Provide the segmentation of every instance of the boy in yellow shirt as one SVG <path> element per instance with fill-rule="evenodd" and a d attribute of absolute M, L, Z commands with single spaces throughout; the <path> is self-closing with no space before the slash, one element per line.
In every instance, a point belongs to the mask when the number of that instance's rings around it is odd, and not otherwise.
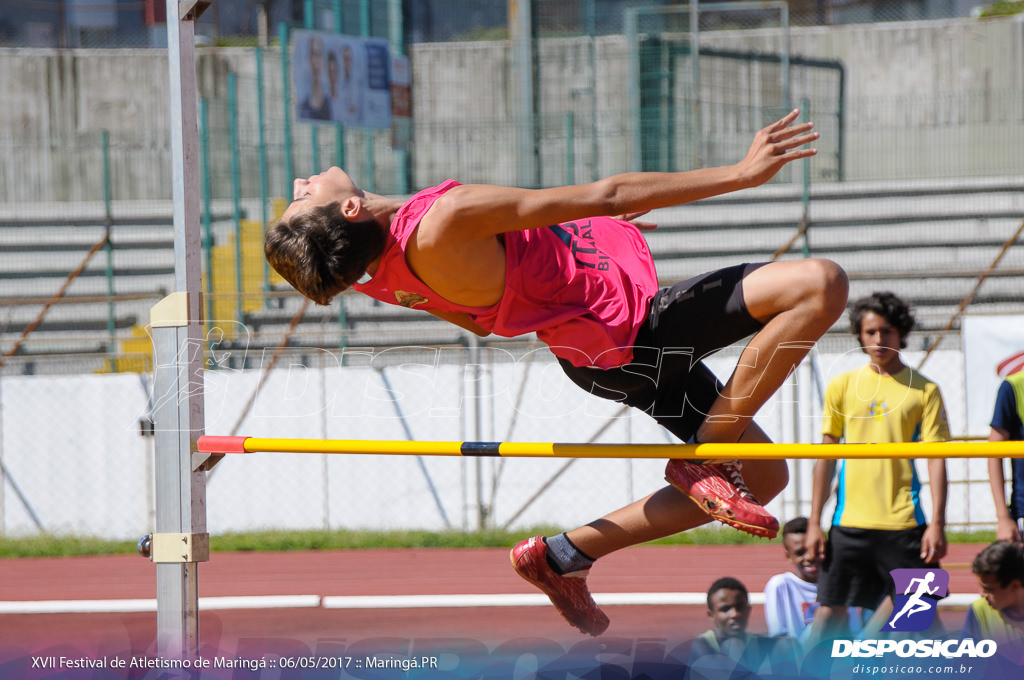
<path fill-rule="evenodd" d="M 839 460 L 836 505 L 827 541 L 821 528 L 821 515 L 838 462 L 833 459 L 820 459 L 815 464 L 811 511 L 805 541 L 807 551 L 824 557 L 818 588 L 819 606 L 812 629 L 812 641 L 842 634 L 848 618 L 847 607 L 856 606 L 877 610 L 864 632 L 878 631 L 892 610 L 893 583 L 889 573 L 891 569 L 936 567 L 947 548 L 944 530 L 947 487 L 945 460 L 931 458 L 928 463 L 932 502 L 932 521 L 929 525 L 920 503 L 920 482 L 912 459 Z M 850 443 L 939 442 L 950 438 L 941 392 L 935 384 L 903 363 L 900 355 L 915 321 L 908 304 L 892 293 L 882 291 L 855 302 L 850 313 L 851 329 L 870 360 L 865 366 L 835 377 L 827 387 L 823 412 L 823 444 Z"/>

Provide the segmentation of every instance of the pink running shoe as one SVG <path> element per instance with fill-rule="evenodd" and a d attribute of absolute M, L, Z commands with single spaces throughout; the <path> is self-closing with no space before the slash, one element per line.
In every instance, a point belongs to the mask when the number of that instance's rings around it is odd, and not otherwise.
<path fill-rule="evenodd" d="M 696 501 L 701 508 L 713 518 L 735 528 L 757 536 L 773 538 L 777 535 L 779 527 L 778 519 L 768 513 L 747 487 L 740 473 L 740 466 L 737 461 L 697 462 L 686 459 L 671 459 L 666 468 L 665 477 L 670 484 Z"/>
<path fill-rule="evenodd" d="M 521 542 L 512 549 L 510 557 L 513 568 L 523 578 L 537 587 L 547 595 L 557 610 L 566 621 L 584 633 L 594 636 L 601 635 L 609 626 L 610 620 L 593 600 L 586 583 L 587 569 L 563 575 L 557 574 L 549 565 L 547 559 L 547 547 L 543 536 L 535 536 Z"/>

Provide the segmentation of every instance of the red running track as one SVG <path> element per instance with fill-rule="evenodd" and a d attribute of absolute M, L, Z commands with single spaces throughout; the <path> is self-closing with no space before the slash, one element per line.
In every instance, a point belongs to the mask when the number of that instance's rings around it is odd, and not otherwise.
<path fill-rule="evenodd" d="M 512 572 L 506 549 L 392 549 L 269 553 L 216 553 L 199 567 L 200 596 L 320 595 L 535 594 L 536 590 Z M 365 609 L 304 608 L 202 611 L 200 617 L 202 647 L 235 653 L 255 645 L 290 653 L 376 638 L 460 638 L 491 645 L 518 638 L 542 638 L 569 646 L 587 639 L 562 621 L 551 607 L 476 607 Z M 769 577 L 789 568 L 778 543 L 736 546 L 640 546 L 603 558 L 588 580 L 594 593 L 641 592 L 704 592 L 716 577 L 728 575 L 741 579 L 752 592 L 761 592 Z M 118 556 L 0 560 L 0 601 L 147 599 L 155 598 L 155 566 L 139 556 Z M 28 652 L 66 648 L 93 656 L 114 653 L 155 654 L 156 613 L 3 614 L 0 618 L 1 644 Z M 704 607 L 677 605 L 637 606 L 606 606 L 612 621 L 606 638 L 689 640 L 710 627 Z M 953 544 L 945 561 L 952 593 L 976 593 L 975 581 L 968 565 L 982 545 Z M 940 615 L 947 628 L 960 629 L 964 611 L 945 609 Z M 765 632 L 762 609 L 755 606 L 750 631 Z"/>

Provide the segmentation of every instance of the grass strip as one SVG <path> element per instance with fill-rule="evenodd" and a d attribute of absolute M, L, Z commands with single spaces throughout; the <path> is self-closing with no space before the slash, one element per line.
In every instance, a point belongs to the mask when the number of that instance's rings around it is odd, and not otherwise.
<path fill-rule="evenodd" d="M 552 535 L 564 530 L 549 526 L 512 531 L 494 529 L 479 531 L 428 531 L 410 530 L 398 531 L 320 530 L 271 530 L 211 536 L 211 550 L 215 552 L 323 550 L 343 550 L 399 548 L 508 548 L 524 538 L 536 534 Z M 136 541 L 118 541 L 84 536 L 43 534 L 29 537 L 0 537 L 0 558 L 53 557 L 123 554 L 136 553 Z M 723 545 L 758 544 L 766 541 L 737 531 L 716 527 L 701 527 L 653 542 L 652 545 Z M 994 531 L 947 531 L 947 538 L 952 543 L 968 543 L 987 544 L 995 539 Z"/>

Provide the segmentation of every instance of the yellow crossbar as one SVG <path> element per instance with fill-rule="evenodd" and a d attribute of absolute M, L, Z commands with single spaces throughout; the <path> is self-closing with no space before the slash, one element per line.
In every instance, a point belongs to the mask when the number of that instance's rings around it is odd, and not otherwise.
<path fill-rule="evenodd" d="M 833 445 L 765 443 L 676 445 L 672 444 L 601 444 L 490 442 L 396 441 L 357 440 L 295 439 L 203 436 L 198 441 L 198 451 L 208 453 L 244 453 L 267 452 L 292 453 L 415 455 L 490 457 L 611 458 L 686 458 L 709 459 L 926 458 L 987 458 L 1024 457 L 1024 442 L 954 442 L 932 443 L 846 444 Z"/>

